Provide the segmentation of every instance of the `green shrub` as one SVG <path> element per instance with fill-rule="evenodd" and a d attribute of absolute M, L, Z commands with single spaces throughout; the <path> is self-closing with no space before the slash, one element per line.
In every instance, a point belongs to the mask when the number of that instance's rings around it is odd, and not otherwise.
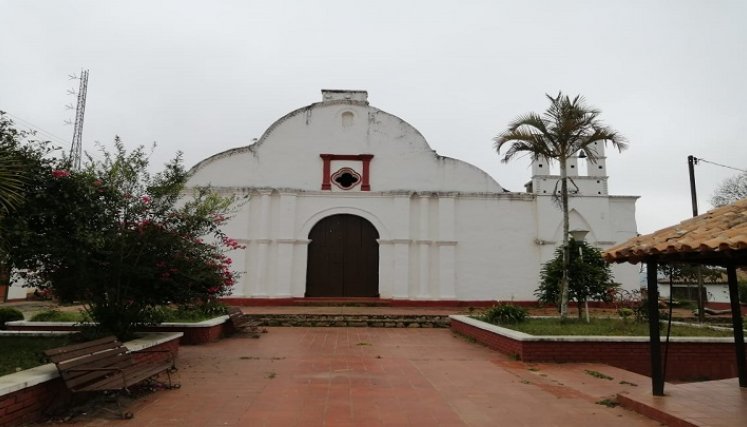
<path fill-rule="evenodd" d="M 747 281 L 745 281 L 739 283 L 739 300 L 743 303 L 747 304 Z"/>
<path fill-rule="evenodd" d="M 617 312 L 619 316 L 623 319 L 626 323 L 628 319 L 634 315 L 635 315 L 635 311 L 633 309 L 626 307 L 622 307 L 617 309 Z"/>
<path fill-rule="evenodd" d="M 226 306 L 219 302 L 212 300 L 205 303 L 193 305 L 182 305 L 175 307 L 160 307 L 154 310 L 154 315 L 155 319 L 158 323 L 163 322 L 197 322 L 227 314 L 228 311 Z"/>
<path fill-rule="evenodd" d="M 522 322 L 526 319 L 528 312 L 525 308 L 511 304 L 500 304 L 500 303 L 486 310 L 483 315 L 483 319 L 488 322 L 493 324 L 512 323 L 518 323 Z"/>
<path fill-rule="evenodd" d="M 10 308 L 0 308 L 0 330 L 5 329 L 5 322 L 12 321 L 21 320 L 25 319 L 23 313 L 16 309 Z"/>
<path fill-rule="evenodd" d="M 609 302 L 613 294 L 619 288 L 619 284 L 613 282 L 613 276 L 610 266 L 603 258 L 600 250 L 583 241 L 571 239 L 569 243 L 570 258 L 569 265 L 569 281 L 568 294 L 569 300 L 577 302 L 578 318 L 582 317 L 584 303 L 588 301 L 600 301 Z M 534 293 L 540 303 L 550 305 L 559 305 L 561 297 L 560 284 L 564 269 L 563 256 L 563 250 L 561 246 L 555 250 L 555 258 L 542 265 L 541 282 L 538 288 Z"/>

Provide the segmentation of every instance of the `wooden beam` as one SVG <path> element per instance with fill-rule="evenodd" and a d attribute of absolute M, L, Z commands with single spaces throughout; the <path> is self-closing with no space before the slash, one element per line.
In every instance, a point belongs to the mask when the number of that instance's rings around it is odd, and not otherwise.
<path fill-rule="evenodd" d="M 730 263 L 727 267 L 727 272 L 731 307 L 733 332 L 734 336 L 737 362 L 737 368 L 740 387 L 747 387 L 747 363 L 745 359 L 745 347 L 743 325 L 741 309 L 739 299 L 738 288 L 738 284 L 736 272 L 736 267 L 734 263 Z"/>
<path fill-rule="evenodd" d="M 664 396 L 664 381 L 661 358 L 660 327 L 659 319 L 658 300 L 657 261 L 654 257 L 647 260 L 647 290 L 650 348 L 652 391 L 654 396 Z"/>

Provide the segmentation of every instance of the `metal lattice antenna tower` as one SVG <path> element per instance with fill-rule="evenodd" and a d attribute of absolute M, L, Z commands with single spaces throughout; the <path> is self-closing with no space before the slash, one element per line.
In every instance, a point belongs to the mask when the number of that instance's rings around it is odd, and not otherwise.
<path fill-rule="evenodd" d="M 81 166 L 82 148 L 82 137 L 86 99 L 89 70 L 81 70 L 79 89 L 77 95 L 77 102 L 73 136 L 70 154 L 70 159 L 71 167 L 75 170 L 79 170 Z"/>

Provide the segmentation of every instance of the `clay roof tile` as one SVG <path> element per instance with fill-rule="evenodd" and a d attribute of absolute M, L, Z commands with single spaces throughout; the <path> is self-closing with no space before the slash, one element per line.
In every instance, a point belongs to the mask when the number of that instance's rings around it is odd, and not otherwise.
<path fill-rule="evenodd" d="M 668 227 L 647 235 L 634 237 L 623 243 L 616 245 L 604 252 L 605 259 L 610 262 L 637 262 L 648 256 L 673 254 L 704 255 L 724 254 L 747 250 L 747 198 L 729 205 L 714 209 L 699 216 L 687 219 L 676 225 Z M 746 254 L 739 252 L 742 257 Z"/>

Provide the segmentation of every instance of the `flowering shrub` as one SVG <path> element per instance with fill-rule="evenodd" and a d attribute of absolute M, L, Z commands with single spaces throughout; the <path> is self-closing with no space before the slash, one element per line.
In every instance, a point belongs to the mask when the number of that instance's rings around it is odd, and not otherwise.
<path fill-rule="evenodd" d="M 102 149 L 103 161 L 89 161 L 82 171 L 70 171 L 64 162 L 52 160 L 34 161 L 34 179 L 27 188 L 25 202 L 18 208 L 21 214 L 1 219 L 3 230 L 7 230 L 10 243 L 6 259 L 31 286 L 50 291 L 63 300 L 77 300 L 86 303 L 91 316 L 103 329 L 124 339 L 129 337 L 138 325 L 157 322 L 157 306 L 164 304 L 204 304 L 230 293 L 237 277 L 228 253 L 243 248 L 237 241 L 225 235 L 220 229 L 234 203 L 233 199 L 219 196 L 207 189 L 199 189 L 188 202 L 180 202 L 188 174 L 183 167 L 179 155 L 165 166 L 165 170 L 152 176 L 148 171 L 148 156 L 142 146 L 129 153 L 117 137 L 113 154 Z"/>
<path fill-rule="evenodd" d="M 56 169 L 51 171 L 51 174 L 53 178 L 59 179 L 68 177 L 71 175 L 70 171 L 63 169 Z"/>

